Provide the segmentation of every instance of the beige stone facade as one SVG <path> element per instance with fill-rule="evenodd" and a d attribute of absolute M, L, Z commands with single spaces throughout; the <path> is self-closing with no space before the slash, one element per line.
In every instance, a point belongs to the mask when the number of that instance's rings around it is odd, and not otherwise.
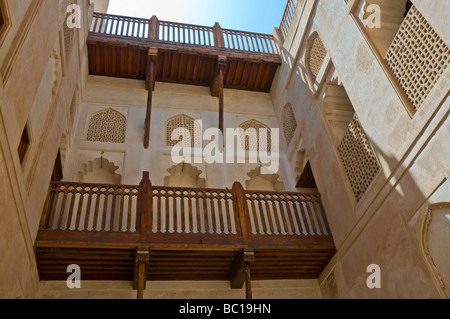
<path fill-rule="evenodd" d="M 202 120 L 203 129 L 218 126 L 218 98 L 212 97 L 208 87 L 157 82 L 154 93 L 149 149 L 143 147 L 147 92 L 144 81 L 89 75 L 86 41 L 93 12 L 106 12 L 109 1 L 67 0 L 0 0 L 4 21 L 0 36 L 0 224 L 1 277 L 0 298 L 136 298 L 131 282 L 86 282 L 80 290 L 69 290 L 64 282 L 40 282 L 34 252 L 34 243 L 59 149 L 64 181 L 135 185 L 139 184 L 143 171 L 149 171 L 152 185 L 221 188 L 231 188 L 236 180 L 249 189 L 277 191 L 312 191 L 296 187 L 307 163 L 311 167 L 333 236 L 337 252 L 318 280 L 253 281 L 253 297 L 262 299 L 377 298 L 448 298 L 450 294 L 450 260 L 448 255 L 450 227 L 449 101 L 450 77 L 449 58 L 450 34 L 447 21 L 450 14 L 450 5 L 447 1 L 415 0 L 406 18 L 401 17 L 387 25 L 398 24 L 395 31 L 384 29 L 383 18 L 392 7 L 385 6 L 386 1 L 352 0 L 299 0 L 287 33 L 274 30 L 282 61 L 269 93 L 225 89 L 224 127 L 236 128 L 249 123 L 280 129 L 280 165 L 277 174 L 262 175 L 258 164 L 217 164 L 195 163 L 180 168 L 171 159 L 171 147 L 167 140 L 167 125 Z M 245 291 L 230 289 L 229 281 L 184 282 L 148 282 L 144 297 L 149 299 L 168 298 L 194 298 L 237 299 L 245 297 Z M 67 5 L 77 3 L 82 9 L 81 28 L 66 32 Z M 367 27 L 367 7 L 374 4 L 381 7 L 381 30 Z M 368 265 L 379 264 L 381 271 L 381 288 L 370 289 L 367 284 Z M 19 145 L 25 145 L 23 155 L 18 152 Z M 407 1 L 392 0 L 402 7 Z M 192 123 L 192 131 L 199 129 Z"/>

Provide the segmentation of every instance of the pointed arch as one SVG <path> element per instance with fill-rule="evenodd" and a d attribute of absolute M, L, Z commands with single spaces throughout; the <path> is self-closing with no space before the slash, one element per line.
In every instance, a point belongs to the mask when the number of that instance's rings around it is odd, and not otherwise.
<path fill-rule="evenodd" d="M 193 147 L 198 148 L 202 146 L 201 139 L 201 128 L 199 124 L 195 119 L 184 114 L 183 114 L 172 117 L 166 123 L 166 146 L 176 146 L 182 139 L 183 147 Z M 172 133 L 176 130 L 180 130 L 179 134 L 183 134 L 182 130 L 186 130 L 189 132 L 189 136 L 184 136 L 179 139 L 172 139 Z"/>
<path fill-rule="evenodd" d="M 202 171 L 197 168 L 191 164 L 183 162 L 173 166 L 167 170 L 169 176 L 164 177 L 164 186 L 173 187 L 199 188 L 204 188 L 206 184 L 205 178 L 201 178 Z"/>
<path fill-rule="evenodd" d="M 126 119 L 124 115 L 117 111 L 111 108 L 94 113 L 91 117 L 89 124 L 87 136 L 87 141 L 98 142 L 120 143 L 124 143 L 125 139 Z"/>

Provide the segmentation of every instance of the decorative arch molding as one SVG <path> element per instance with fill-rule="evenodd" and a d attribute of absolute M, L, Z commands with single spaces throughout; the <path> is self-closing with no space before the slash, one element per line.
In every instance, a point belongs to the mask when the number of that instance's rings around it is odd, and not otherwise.
<path fill-rule="evenodd" d="M 206 188 L 206 182 L 205 178 L 201 178 L 202 171 L 196 167 L 188 163 L 183 162 L 173 166 L 167 170 L 169 174 L 169 176 L 164 177 L 164 185 L 170 187 L 175 187 L 198 188 Z"/>
<path fill-rule="evenodd" d="M 311 78 L 312 82 L 314 82 L 319 74 L 323 64 L 327 55 L 327 52 L 318 33 L 314 31 L 308 39 L 306 46 L 305 65 L 308 73 Z"/>
<path fill-rule="evenodd" d="M 271 129 L 266 125 L 256 120 L 252 119 L 243 123 L 238 127 L 245 132 L 241 136 L 241 143 L 244 148 L 244 150 L 249 151 L 267 151 L 271 150 L 272 146 L 271 135 Z M 246 134 L 250 128 L 256 130 L 256 141 L 248 134 Z M 260 135 L 260 129 L 266 129 L 267 135 Z M 266 145 L 266 149 L 260 149 L 260 145 Z"/>
<path fill-rule="evenodd" d="M 120 168 L 112 162 L 102 156 L 102 157 L 91 160 L 81 165 L 82 170 L 77 173 L 77 178 L 79 182 L 95 183 L 108 184 L 121 184 L 122 176 L 115 172 Z"/>
<path fill-rule="evenodd" d="M 202 136 L 201 128 L 199 124 L 195 119 L 184 114 L 182 114 L 173 117 L 166 121 L 166 146 L 174 146 L 181 142 L 181 139 L 175 140 L 172 139 L 172 134 L 175 130 L 179 130 L 180 135 L 183 134 L 183 130 L 188 130 L 190 137 L 184 137 L 183 135 L 182 141 L 183 147 L 187 147 L 200 148 L 202 147 L 201 134 Z"/>
<path fill-rule="evenodd" d="M 282 124 L 282 127 L 285 138 L 288 145 L 290 144 L 293 138 L 298 125 L 297 124 L 292 106 L 289 102 L 288 104 L 284 106 L 281 120 Z"/>
<path fill-rule="evenodd" d="M 245 182 L 247 190 L 260 191 L 284 191 L 284 183 L 279 180 L 279 174 L 262 174 L 260 165 L 246 174 L 250 179 Z"/>
<path fill-rule="evenodd" d="M 420 241 L 422 251 L 425 261 L 442 298 L 448 299 L 450 295 L 450 258 L 448 252 L 448 244 L 450 241 L 450 202 L 444 202 L 431 205 L 427 207 L 421 226 Z"/>
<path fill-rule="evenodd" d="M 125 143 L 126 118 L 123 114 L 111 108 L 108 108 L 95 113 L 90 118 L 87 136 L 87 141 L 96 142 L 121 143 Z"/>

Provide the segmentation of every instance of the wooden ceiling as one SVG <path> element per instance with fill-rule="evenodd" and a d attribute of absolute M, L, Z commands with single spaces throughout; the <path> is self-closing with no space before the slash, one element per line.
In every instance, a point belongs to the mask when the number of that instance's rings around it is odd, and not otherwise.
<path fill-rule="evenodd" d="M 224 71 L 224 88 L 247 90 L 263 92 L 269 92 L 276 72 L 281 62 L 279 55 L 239 51 L 227 49 L 220 49 L 213 47 L 206 47 L 176 43 L 170 43 L 146 39 L 138 39 L 91 33 L 88 39 L 89 71 L 91 75 L 107 76 L 145 80 L 146 78 L 148 55 L 149 48 L 157 49 L 156 70 L 156 81 L 205 86 L 210 86 L 214 78 L 219 56 L 227 57 L 227 61 Z"/>

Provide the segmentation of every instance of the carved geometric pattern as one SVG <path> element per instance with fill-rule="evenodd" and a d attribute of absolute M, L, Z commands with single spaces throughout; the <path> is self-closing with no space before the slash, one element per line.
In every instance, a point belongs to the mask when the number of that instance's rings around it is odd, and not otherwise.
<path fill-rule="evenodd" d="M 429 24 L 419 11 L 413 6 L 404 20 L 386 56 L 386 62 L 398 80 L 405 93 L 415 110 L 419 109 L 430 92 L 448 65 L 449 57 L 449 48 Z"/>
<path fill-rule="evenodd" d="M 256 130 L 256 139 L 252 138 L 246 134 L 241 135 L 241 141 L 242 145 L 245 145 L 245 151 L 264 151 L 268 152 L 272 149 L 271 140 L 271 129 L 267 126 L 255 120 L 250 120 L 238 126 L 245 132 L 249 129 L 253 129 Z M 266 129 L 267 134 L 260 134 L 260 129 Z M 264 149 L 260 149 L 259 145 L 268 146 Z"/>
<path fill-rule="evenodd" d="M 296 121 L 292 106 L 293 105 L 289 104 L 284 107 L 284 110 L 282 120 L 282 125 L 284 134 L 288 145 L 289 145 L 292 139 L 297 128 L 297 121 Z"/>
<path fill-rule="evenodd" d="M 87 136 L 87 141 L 98 142 L 121 143 L 125 143 L 125 135 L 126 119 L 123 115 L 116 111 L 112 109 L 101 111 L 93 115 L 90 120 L 89 125 Z"/>
<path fill-rule="evenodd" d="M 348 128 L 348 130 L 338 148 L 339 154 L 353 191 L 357 201 L 359 202 L 377 174 L 380 170 L 380 165 L 361 124 L 356 114 L 353 119 Z"/>
<path fill-rule="evenodd" d="M 314 81 L 319 74 L 320 71 L 327 54 L 327 52 L 317 32 L 316 32 L 309 38 L 306 56 L 306 65 L 310 73 Z"/>
<path fill-rule="evenodd" d="M 178 144 L 182 139 L 182 145 L 178 146 L 186 147 L 201 148 L 202 146 L 202 142 L 200 139 L 201 134 L 200 129 L 201 129 L 199 123 L 192 118 L 185 115 L 180 115 L 173 118 L 169 119 L 166 125 L 166 146 L 174 146 Z M 171 136 L 175 129 L 185 129 L 189 132 L 189 136 L 184 136 L 178 139 L 172 140 Z M 178 133 L 183 133 L 181 130 Z"/>

